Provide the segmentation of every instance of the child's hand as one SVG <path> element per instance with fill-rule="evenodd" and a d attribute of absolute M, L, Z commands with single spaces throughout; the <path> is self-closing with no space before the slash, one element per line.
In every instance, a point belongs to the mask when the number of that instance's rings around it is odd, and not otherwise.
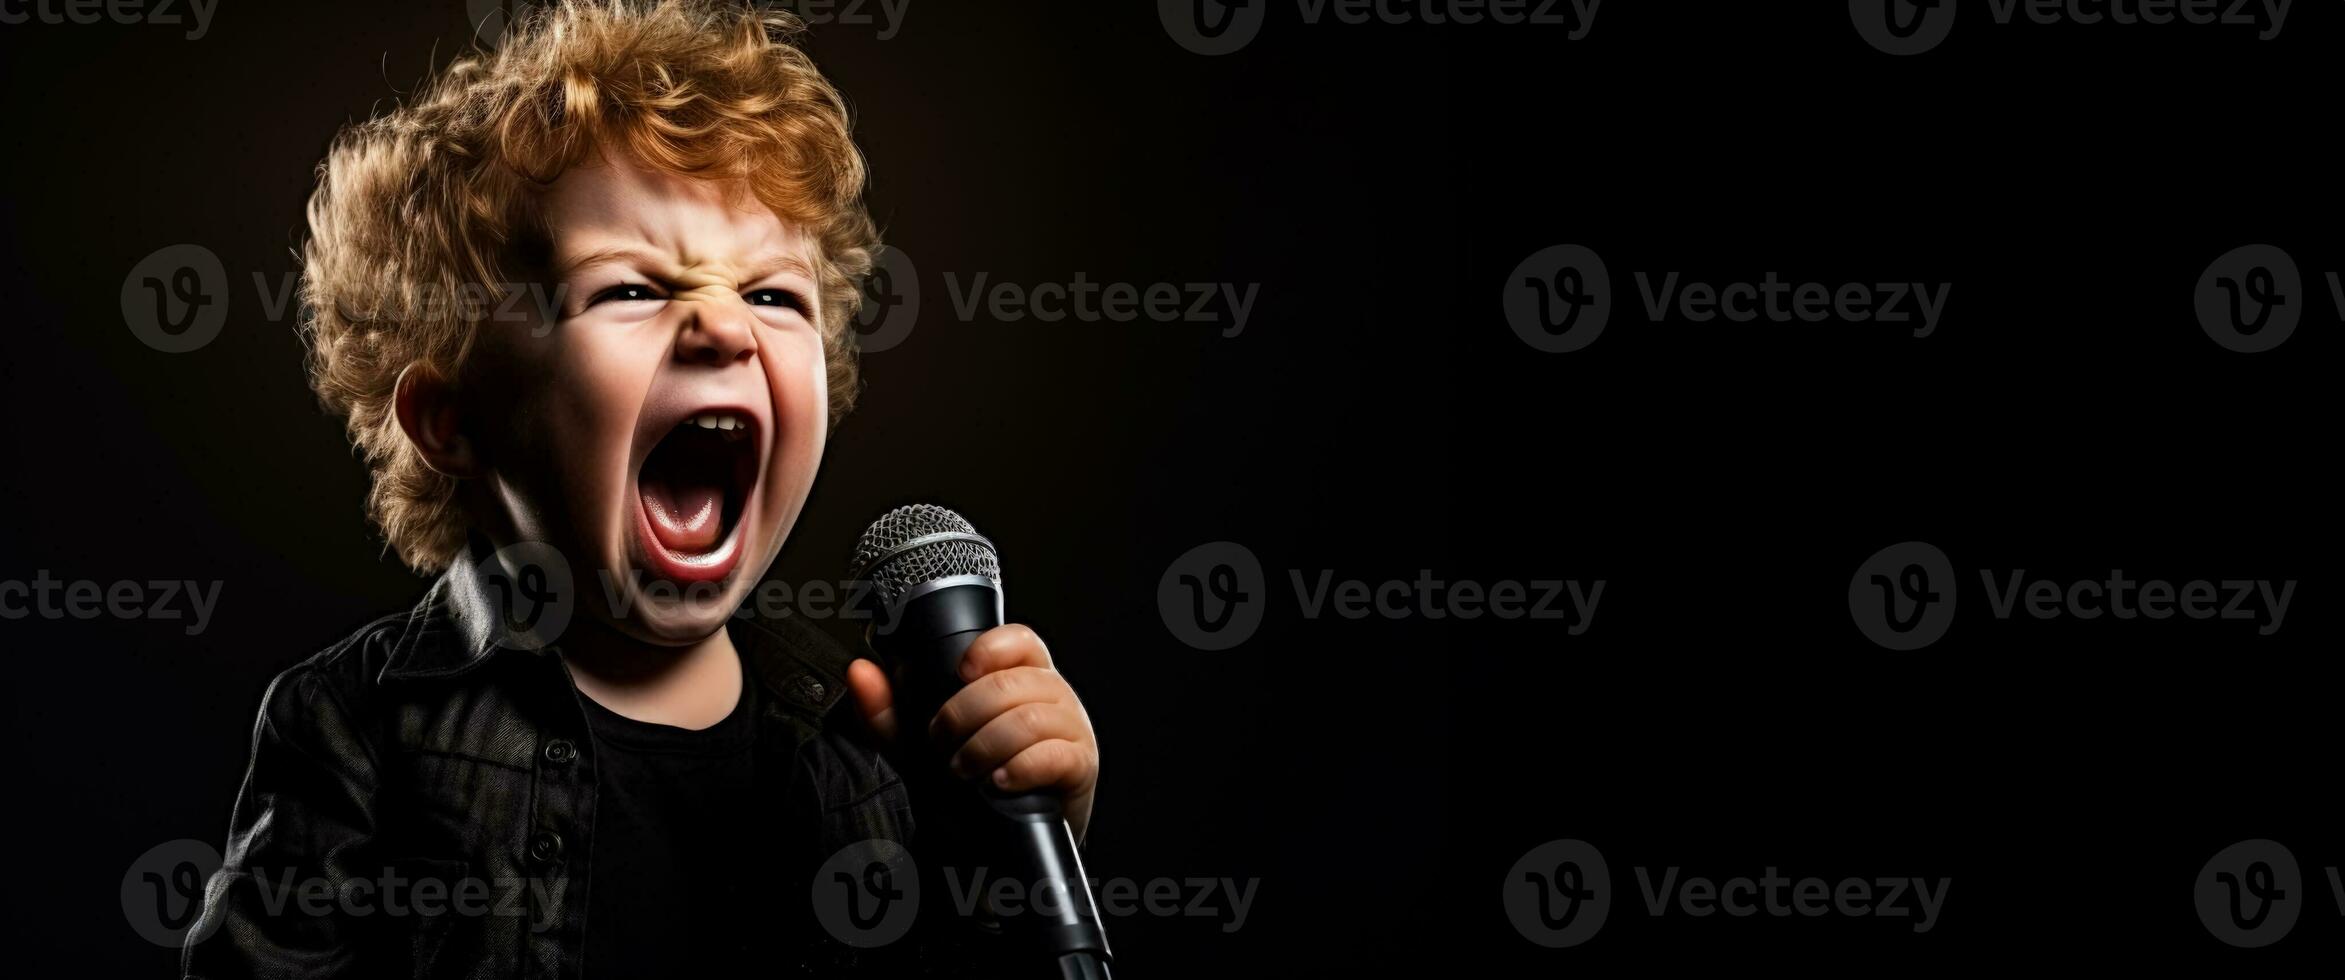
<path fill-rule="evenodd" d="M 1099 764 L 1098 749 L 1087 713 L 1065 678 L 1056 671 L 1041 638 L 1024 625 L 1007 624 L 982 633 L 967 649 L 960 668 L 965 687 L 948 700 L 927 727 L 928 736 L 951 754 L 952 771 L 964 778 L 984 778 L 1005 791 L 1020 792 L 1037 788 L 1055 788 L 1063 794 L 1065 816 L 1075 838 L 1082 841 L 1091 811 Z M 871 729 L 884 741 L 897 735 L 892 689 L 883 669 L 868 659 L 857 659 L 849 668 L 848 683 Z"/>

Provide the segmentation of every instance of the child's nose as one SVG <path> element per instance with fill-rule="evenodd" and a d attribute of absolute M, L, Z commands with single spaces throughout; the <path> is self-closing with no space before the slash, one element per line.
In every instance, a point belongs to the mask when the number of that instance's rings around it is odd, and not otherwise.
<path fill-rule="evenodd" d="M 687 304 L 686 321 L 679 333 L 677 343 L 677 358 L 690 363 L 722 365 L 750 360 L 756 348 L 754 314 L 748 304 L 737 296 L 728 293 Z"/>

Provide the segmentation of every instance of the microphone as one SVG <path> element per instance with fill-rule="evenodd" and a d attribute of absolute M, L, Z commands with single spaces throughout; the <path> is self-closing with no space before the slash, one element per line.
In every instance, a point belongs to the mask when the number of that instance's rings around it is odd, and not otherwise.
<path fill-rule="evenodd" d="M 1112 956 L 1057 792 L 1042 790 L 1013 794 L 944 777 L 944 759 L 926 750 L 918 735 L 944 702 L 963 686 L 957 673 L 963 654 L 979 634 L 1004 623 L 1000 562 L 993 544 L 960 515 L 939 505 L 915 504 L 890 510 L 872 523 L 856 544 L 847 580 L 868 583 L 880 615 L 867 630 L 867 640 L 891 672 L 899 724 L 929 766 L 905 776 L 925 781 L 974 850 L 1003 865 L 1033 887 L 1025 915 L 1012 917 L 1016 928 L 1047 951 L 1065 980 L 1107 980 Z"/>

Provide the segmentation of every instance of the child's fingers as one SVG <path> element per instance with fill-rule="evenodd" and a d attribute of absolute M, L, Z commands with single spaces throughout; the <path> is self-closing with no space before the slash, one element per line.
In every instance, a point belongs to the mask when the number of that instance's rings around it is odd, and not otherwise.
<path fill-rule="evenodd" d="M 1022 705 L 1072 700 L 1072 691 L 1058 674 L 1045 668 L 1017 667 L 984 675 L 947 699 L 929 725 L 928 734 L 940 747 L 951 748 L 970 736 L 1001 715 Z"/>
<path fill-rule="evenodd" d="M 1088 752 L 1078 743 L 1064 739 L 1048 739 L 1030 745 L 997 767 L 989 778 L 996 787 L 1009 792 L 1023 792 L 1039 788 L 1053 788 L 1070 795 L 1082 791 L 1091 778 L 1094 765 Z"/>
<path fill-rule="evenodd" d="M 871 660 L 858 658 L 851 663 L 847 673 L 848 687 L 869 727 L 882 741 L 892 741 L 896 733 L 896 722 L 891 687 L 882 669 Z"/>
<path fill-rule="evenodd" d="M 991 629 L 980 635 L 965 651 L 960 668 L 960 678 L 966 684 L 987 674 L 1020 666 L 1050 668 L 1052 664 L 1049 652 L 1039 636 L 1028 627 L 1018 624 L 1008 624 Z"/>
<path fill-rule="evenodd" d="M 959 775 L 983 775 L 1034 745 L 1053 740 L 1088 741 L 1088 727 L 1080 712 L 1056 702 L 1031 702 L 1014 707 L 991 719 L 956 752 L 951 761 L 952 770 Z"/>

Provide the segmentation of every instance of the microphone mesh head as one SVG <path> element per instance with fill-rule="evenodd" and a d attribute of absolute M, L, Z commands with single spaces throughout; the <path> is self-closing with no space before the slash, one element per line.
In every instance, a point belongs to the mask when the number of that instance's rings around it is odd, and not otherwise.
<path fill-rule="evenodd" d="M 972 524 L 952 510 L 929 504 L 913 504 L 891 510 L 874 521 L 858 540 L 850 565 L 849 580 L 869 580 L 882 603 L 892 606 L 909 591 L 926 583 L 949 577 L 976 575 L 1000 581 L 999 559 L 991 542 L 976 534 Z"/>

